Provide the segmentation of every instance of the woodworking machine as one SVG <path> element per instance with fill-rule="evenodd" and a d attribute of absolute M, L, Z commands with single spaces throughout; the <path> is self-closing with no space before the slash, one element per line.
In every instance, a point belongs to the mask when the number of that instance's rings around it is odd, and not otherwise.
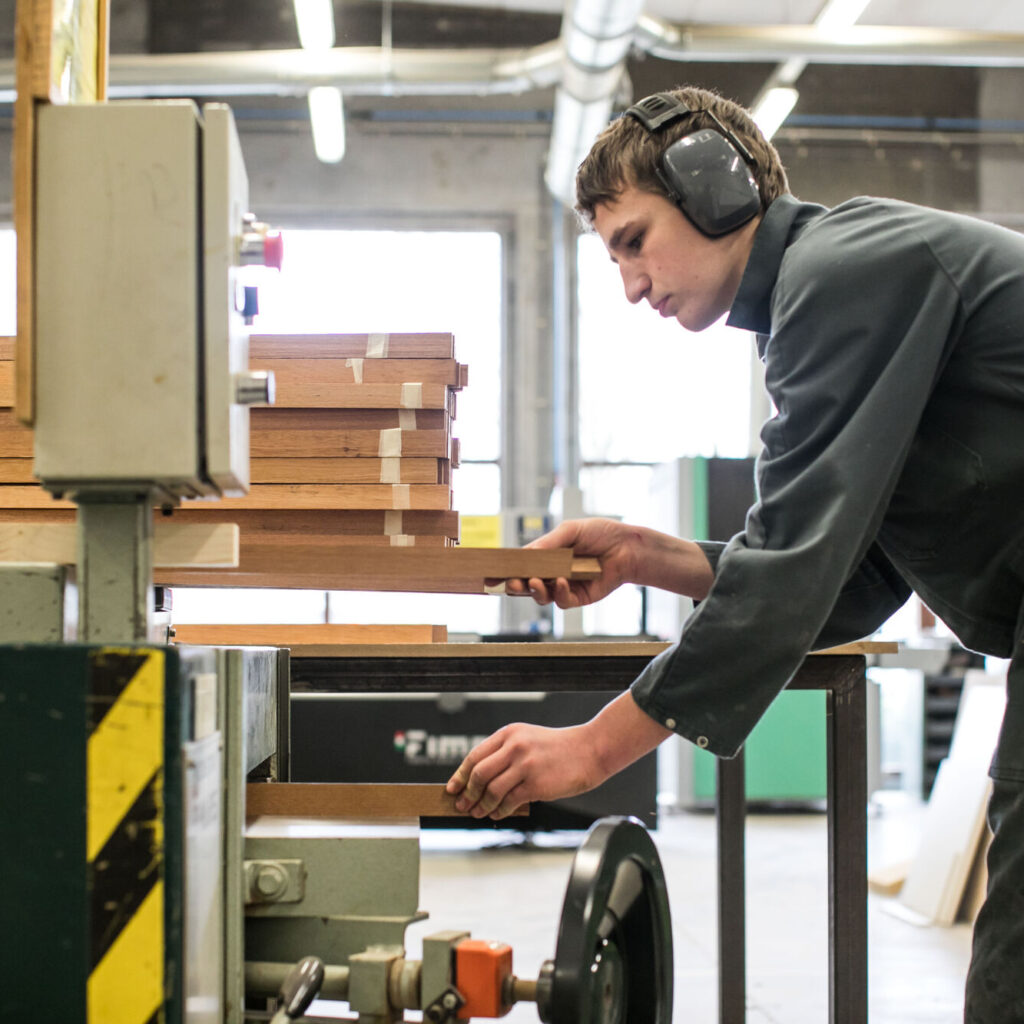
<path fill-rule="evenodd" d="M 353 1019 L 369 1024 L 401 1021 L 410 1009 L 432 1022 L 502 1016 L 517 1001 L 535 1001 L 540 1019 L 558 1024 L 670 1024 L 672 983 L 671 933 L 662 871 L 648 832 L 630 819 L 603 819 L 587 834 L 572 868 L 553 957 L 529 981 L 513 977 L 509 946 L 453 930 L 426 936 L 420 962 L 403 953 L 406 926 L 427 916 L 418 904 L 418 823 L 246 819 L 246 786 L 289 782 L 288 653 L 274 648 L 171 647 L 153 643 L 152 510 L 185 497 L 245 490 L 248 482 L 247 404 L 269 399 L 270 381 L 247 371 L 247 320 L 253 309 L 237 277 L 242 263 L 277 261 L 274 236 L 247 214 L 247 182 L 230 110 L 173 101 L 40 108 L 38 122 L 36 471 L 46 488 L 78 503 L 80 610 L 76 643 L 67 577 L 58 566 L 22 564 L 0 568 L 0 747 L 5 759 L 0 797 L 3 954 L 0 958 L 0 1020 L 44 1024 L 238 1024 L 300 1020 L 314 997 L 347 1001 Z"/>
<path fill-rule="evenodd" d="M 433 1022 L 504 1016 L 516 1001 L 535 1001 L 539 1018 L 557 1024 L 671 1024 L 672 944 L 664 877 L 649 833 L 634 819 L 603 819 L 593 826 L 575 856 L 552 957 L 529 980 L 513 976 L 511 947 L 454 930 L 428 934 L 418 962 L 405 957 L 405 930 L 428 916 L 419 906 L 419 821 L 321 820 L 246 816 L 246 792 L 255 780 L 271 788 L 287 773 L 287 652 L 275 649 L 70 645 L 0 646 L 0 747 L 8 758 L 0 804 L 6 839 L 0 846 L 0 876 L 5 879 L 4 934 L 16 937 L 19 956 L 0 957 L 0 1019 L 75 1024 L 163 1021 L 167 1024 L 240 1024 L 299 1020 L 313 997 L 347 1002 L 352 1019 L 371 1024 L 402 1022 L 408 1009 Z"/>

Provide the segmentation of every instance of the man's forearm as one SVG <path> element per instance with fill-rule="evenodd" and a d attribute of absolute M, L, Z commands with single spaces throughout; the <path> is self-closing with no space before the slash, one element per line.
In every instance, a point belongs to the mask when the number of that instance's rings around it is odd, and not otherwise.
<path fill-rule="evenodd" d="M 673 733 L 640 709 L 628 690 L 616 698 L 584 726 L 587 736 L 587 741 L 591 746 L 603 780 L 620 771 L 656 747 Z"/>
<path fill-rule="evenodd" d="M 706 597 L 714 578 L 714 572 L 705 554 L 697 544 L 647 528 L 637 528 L 635 554 L 636 578 L 631 581 L 639 585 L 649 586 L 701 600 Z"/>

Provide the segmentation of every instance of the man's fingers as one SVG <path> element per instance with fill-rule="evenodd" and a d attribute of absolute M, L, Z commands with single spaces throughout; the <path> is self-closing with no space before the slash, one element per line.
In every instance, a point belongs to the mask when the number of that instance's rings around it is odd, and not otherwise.
<path fill-rule="evenodd" d="M 489 815 L 494 820 L 501 820 L 513 814 L 519 807 L 528 802 L 529 798 L 526 794 L 526 786 L 524 782 L 520 782 L 508 791 L 500 802 Z"/>
<path fill-rule="evenodd" d="M 500 730 L 484 740 L 470 751 L 448 781 L 446 785 L 446 791 L 451 794 L 456 795 L 464 791 L 470 782 L 474 768 L 482 761 L 499 749 L 503 742 Z"/>

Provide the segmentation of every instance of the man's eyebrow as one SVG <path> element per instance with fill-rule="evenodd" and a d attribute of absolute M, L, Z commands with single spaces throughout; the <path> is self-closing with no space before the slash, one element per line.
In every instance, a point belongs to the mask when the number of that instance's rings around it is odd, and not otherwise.
<path fill-rule="evenodd" d="M 633 229 L 633 222 L 629 222 L 617 228 L 610 238 L 608 246 L 609 250 L 613 250 L 621 247 L 623 236 L 628 233 Z"/>

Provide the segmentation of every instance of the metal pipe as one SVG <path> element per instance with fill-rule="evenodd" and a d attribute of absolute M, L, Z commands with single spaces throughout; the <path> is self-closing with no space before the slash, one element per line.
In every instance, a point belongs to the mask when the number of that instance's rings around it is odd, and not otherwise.
<path fill-rule="evenodd" d="M 985 32 L 922 26 L 910 27 L 855 25 L 836 33 L 810 25 L 738 26 L 724 25 L 680 25 L 646 14 L 639 19 L 636 46 L 652 55 L 666 60 L 716 62 L 779 62 L 795 58 L 817 63 L 1011 67 L 1024 65 L 1024 34 Z"/>
<path fill-rule="evenodd" d="M 514 94 L 553 86 L 562 82 L 566 52 L 562 38 L 533 47 L 426 50 L 343 46 L 322 53 L 294 50 L 111 56 L 109 67 L 111 97 L 304 95 L 315 85 L 338 85 L 349 95 L 482 95 Z M 1024 34 L 981 32 L 926 27 L 852 26 L 837 37 L 808 25 L 752 26 L 680 25 L 643 13 L 637 20 L 631 44 L 656 57 L 676 61 L 773 62 L 796 58 L 822 63 L 1024 67 Z M 0 102 L 12 102 L 14 94 L 14 60 L 0 60 Z"/>
<path fill-rule="evenodd" d="M 259 961 L 245 961 L 245 993 L 257 996 L 275 997 L 279 991 L 282 983 L 286 977 L 295 967 L 294 963 Z M 324 965 L 324 979 L 319 991 L 319 997 L 328 1000 L 345 1001 L 348 995 L 349 968 L 345 966 Z"/>

